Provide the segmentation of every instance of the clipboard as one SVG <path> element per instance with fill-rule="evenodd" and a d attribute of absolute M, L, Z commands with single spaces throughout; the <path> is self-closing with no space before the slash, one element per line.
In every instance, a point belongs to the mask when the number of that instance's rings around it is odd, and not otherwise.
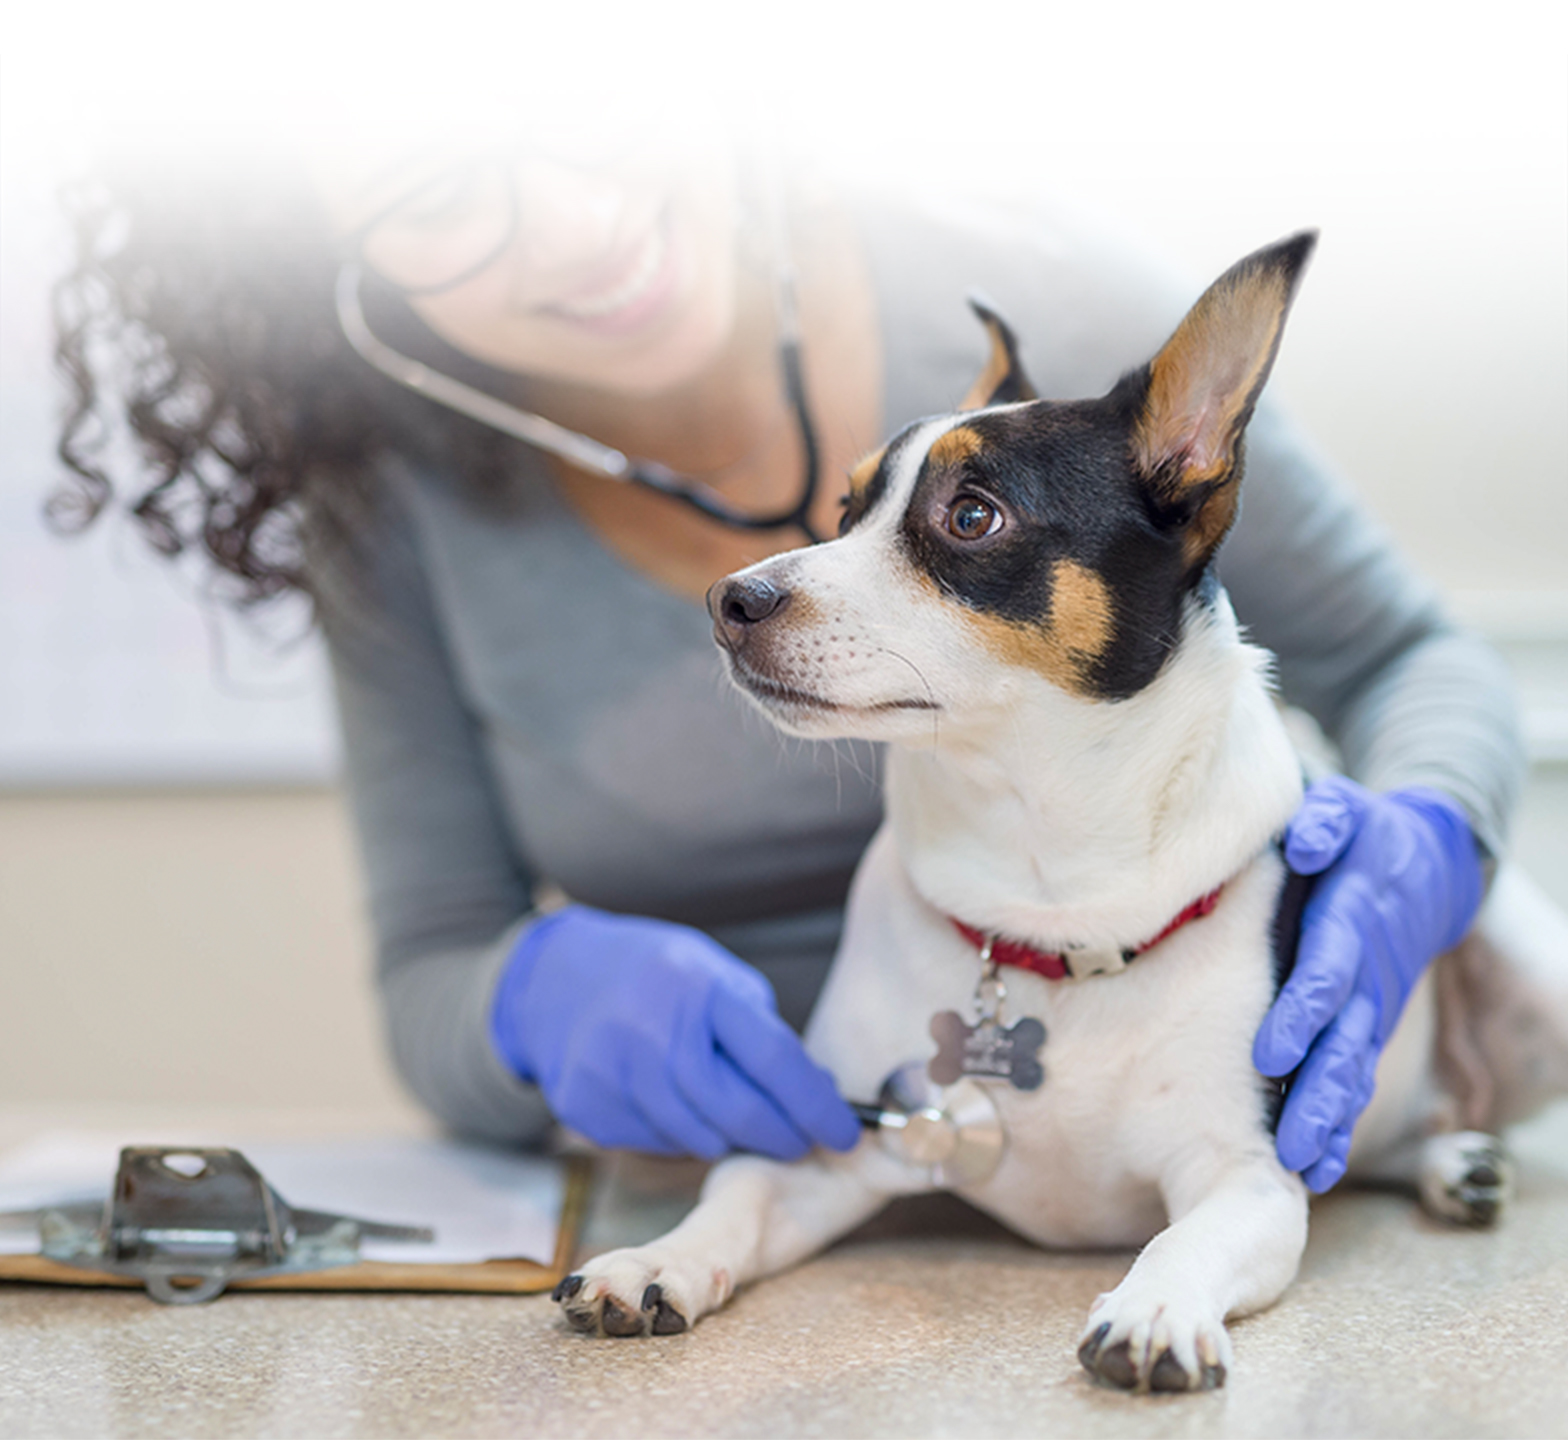
<path fill-rule="evenodd" d="M 78 1205 L 49 1201 L 49 1152 L 39 1157 L 32 1186 L 40 1202 L 26 1213 L 37 1217 L 33 1232 L 38 1238 L 27 1252 L 0 1253 L 0 1280 L 48 1285 L 144 1288 L 155 1298 L 186 1305 L 227 1291 L 420 1291 L 424 1293 L 533 1294 L 549 1290 L 569 1274 L 578 1248 L 594 1173 L 589 1155 L 523 1156 L 430 1140 L 388 1140 L 379 1153 L 383 1184 L 387 1177 L 386 1147 L 400 1165 L 423 1164 L 424 1195 L 402 1202 L 401 1219 L 389 1224 L 292 1208 L 236 1149 L 194 1147 L 121 1147 L 121 1165 L 114 1181 L 114 1194 L 105 1203 L 101 1180 L 94 1199 L 82 1193 L 85 1157 L 102 1151 L 106 1136 L 54 1137 L 59 1154 L 76 1160 Z M 131 1213 L 122 1203 L 132 1160 L 153 1165 L 175 1192 L 180 1190 L 179 1177 L 159 1163 L 169 1156 L 198 1156 L 217 1158 L 250 1178 L 252 1207 L 260 1194 L 263 1208 L 281 1212 L 291 1240 L 300 1237 L 290 1260 L 271 1274 L 230 1274 L 206 1290 L 182 1281 L 174 1292 L 166 1279 L 156 1287 L 144 1268 L 125 1275 L 124 1247 L 114 1250 L 121 1272 L 93 1268 L 92 1251 L 79 1248 L 63 1261 L 46 1255 L 45 1233 L 52 1235 L 55 1252 L 60 1253 L 61 1234 L 86 1240 L 83 1216 L 94 1216 L 97 1245 L 112 1235 L 124 1240 L 125 1222 Z M 440 1248 L 434 1260 L 419 1260 L 417 1244 L 378 1245 L 382 1253 L 357 1258 L 361 1232 L 397 1240 L 440 1238 L 408 1225 L 409 1220 L 433 1219 L 439 1232 L 452 1218 L 452 1213 L 439 1213 L 430 1198 L 434 1191 L 454 1191 L 459 1207 L 467 1183 L 470 1200 L 491 1201 L 507 1185 L 509 1164 L 522 1180 L 544 1181 L 554 1213 L 554 1248 L 548 1257 L 510 1255 L 501 1237 L 502 1252 L 494 1258 L 452 1260 L 453 1243 Z M 318 1156 L 308 1147 L 296 1147 L 290 1200 L 316 1200 L 324 1188 L 328 1196 L 354 1194 L 340 1172 L 334 1189 L 331 1150 Z M 171 1212 L 158 1231 L 146 1230 L 146 1236 L 190 1238 L 186 1230 L 169 1230 L 168 1225 L 189 1225 L 191 1221 Z M 262 1144 L 256 1150 L 278 1161 L 290 1148 Z M 246 1220 L 212 1219 L 209 1224 L 242 1228 Z M 474 1190 L 474 1170 L 480 1171 L 489 1193 Z M 379 1206 L 383 1215 L 398 1208 L 396 1195 Z M 204 1171 L 209 1187 L 205 1204 L 213 1205 L 212 1173 Z M 297 1152 L 302 1149 L 315 1156 L 303 1168 Z M 303 1258 L 308 1243 L 319 1245 L 313 1260 Z M 387 1250 L 408 1251 L 408 1260 L 389 1258 Z M 338 1168 L 341 1172 L 354 1162 L 352 1147 Z M 177 1266 L 164 1264 L 169 1276 L 188 1274 Z M 379 1207 L 354 1203 L 359 1215 Z M 340 1242 L 344 1235 L 352 1236 L 347 1253 Z M 280 1163 L 279 1175 L 290 1175 L 290 1165 Z M 317 1173 L 317 1184 L 310 1186 L 308 1173 Z M 464 1239 L 458 1236 L 455 1249 L 463 1250 Z M 314 1242 L 304 1239 L 307 1230 L 315 1233 Z M 136 1203 L 147 1204 L 143 1188 Z M 421 1206 L 426 1206 L 426 1214 L 410 1214 Z M 361 1147 L 357 1157 L 363 1161 L 367 1152 Z M 378 1155 L 373 1141 L 368 1154 Z M 274 1242 L 279 1233 L 274 1216 Z M 400 1153 L 397 1147 L 421 1153 Z"/>

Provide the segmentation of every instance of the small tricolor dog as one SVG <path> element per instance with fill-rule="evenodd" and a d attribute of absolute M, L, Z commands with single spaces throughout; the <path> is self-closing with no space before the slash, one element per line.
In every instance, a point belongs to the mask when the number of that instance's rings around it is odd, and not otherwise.
<path fill-rule="evenodd" d="M 1122 1283 L 1092 1306 L 1078 1357 L 1094 1376 L 1125 1389 L 1186 1390 L 1220 1385 L 1232 1358 L 1225 1320 L 1270 1305 L 1294 1277 L 1307 1235 L 1307 1191 L 1277 1160 L 1272 1132 L 1277 1095 L 1252 1067 L 1252 1040 L 1277 988 L 1271 932 L 1286 875 L 1276 842 L 1302 795 L 1301 769 L 1270 691 L 1267 656 L 1244 640 L 1211 563 L 1237 512 L 1245 433 L 1315 237 L 1305 233 L 1248 256 L 1202 296 L 1158 355 L 1097 400 L 1036 400 L 1005 324 L 981 306 L 992 359 L 959 413 L 913 424 L 856 470 L 839 539 L 767 560 L 715 585 L 708 604 L 734 680 L 784 731 L 808 737 L 889 741 L 886 818 L 854 881 L 842 945 L 808 1031 L 807 1046 L 850 1097 L 874 1095 L 891 1071 L 931 1059 L 938 1084 L 973 1075 L 992 1093 L 1008 1140 L 998 1167 L 957 1193 L 1043 1246 L 1144 1247 Z M 1435 1212 L 1472 1223 L 1495 1214 L 1509 1181 L 1493 1131 L 1568 1087 L 1562 921 L 1523 880 L 1504 870 L 1474 933 L 1422 980 L 1382 1061 L 1376 1098 L 1359 1125 L 1351 1170 L 1414 1182 Z M 611 1335 L 676 1333 L 723 1304 L 736 1287 L 804 1259 L 870 1216 L 892 1196 L 933 1188 L 933 1172 L 867 1138 L 852 1154 L 817 1153 L 793 1165 L 737 1155 L 712 1170 L 693 1214 L 657 1243 L 598 1256 L 556 1291 L 574 1327 Z"/>

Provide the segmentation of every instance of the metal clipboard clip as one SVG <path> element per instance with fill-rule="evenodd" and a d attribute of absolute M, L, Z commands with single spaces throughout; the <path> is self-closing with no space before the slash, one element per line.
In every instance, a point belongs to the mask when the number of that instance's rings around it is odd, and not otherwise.
<path fill-rule="evenodd" d="M 149 1297 L 164 1304 L 196 1304 L 216 1298 L 232 1280 L 321 1269 L 356 1263 L 362 1238 L 429 1243 L 435 1239 L 432 1229 L 388 1224 L 290 1207 L 239 1150 L 223 1148 L 127 1147 L 122 1149 L 113 1190 L 106 1205 L 59 1206 L 40 1211 L 38 1221 L 42 1255 L 64 1265 L 142 1279 Z"/>

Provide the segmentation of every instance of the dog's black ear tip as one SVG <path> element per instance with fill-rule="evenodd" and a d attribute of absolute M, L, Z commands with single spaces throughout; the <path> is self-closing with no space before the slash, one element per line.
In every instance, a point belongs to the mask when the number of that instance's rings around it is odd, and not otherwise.
<path fill-rule="evenodd" d="M 1008 351 L 1010 363 L 1016 364 L 1017 337 L 1012 327 L 987 293 L 979 289 L 971 289 L 965 297 L 972 312 L 994 340 L 1000 339 Z"/>
<path fill-rule="evenodd" d="M 1256 250 L 1243 258 L 1215 282 L 1214 291 L 1221 294 L 1238 288 L 1247 289 L 1263 281 L 1272 293 L 1272 285 L 1277 281 L 1282 282 L 1287 303 L 1293 295 L 1317 244 L 1319 233 L 1316 228 L 1307 228 Z"/>
<path fill-rule="evenodd" d="M 983 324 L 1001 321 L 1001 317 L 994 302 L 985 291 L 977 288 L 968 291 L 965 297 L 970 309 Z"/>
<path fill-rule="evenodd" d="M 1314 226 L 1301 230 L 1264 249 L 1258 258 L 1269 265 L 1283 269 L 1292 280 L 1299 276 L 1316 249 L 1320 233 Z"/>
<path fill-rule="evenodd" d="M 976 409 L 995 404 L 1034 400 L 1038 396 L 1019 363 L 1017 336 L 983 291 L 970 290 L 965 298 L 989 337 L 991 352 L 985 368 L 958 406 L 960 410 Z"/>

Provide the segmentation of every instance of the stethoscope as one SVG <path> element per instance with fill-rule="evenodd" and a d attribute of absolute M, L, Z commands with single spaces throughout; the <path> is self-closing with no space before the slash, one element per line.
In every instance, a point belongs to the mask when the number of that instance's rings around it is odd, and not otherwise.
<path fill-rule="evenodd" d="M 667 496 L 730 528 L 754 531 L 798 528 L 813 545 L 825 539 L 813 526 L 810 515 L 820 484 L 820 451 L 804 388 L 794 278 L 781 213 L 773 214 L 779 364 L 786 395 L 796 423 L 803 454 L 803 478 L 795 504 L 773 514 L 751 515 L 734 509 L 710 487 L 655 462 L 629 457 L 619 450 L 469 386 L 388 346 L 370 330 L 361 304 L 362 266 L 353 258 L 341 265 L 334 290 L 338 321 L 352 348 L 372 367 L 411 391 L 589 472 L 617 482 L 635 484 Z M 455 279 L 404 294 L 428 294 L 462 283 L 499 257 L 500 248 Z"/>
<path fill-rule="evenodd" d="M 999 1166 L 1006 1146 L 1006 1134 L 996 1102 L 982 1083 L 966 1076 L 945 1087 L 930 1080 L 925 1061 L 915 1061 L 901 1067 L 885 1080 L 876 1105 L 851 1104 L 865 1129 L 875 1130 L 884 1150 L 906 1166 L 925 1171 L 933 1187 L 949 1188 L 976 1185 L 990 1178 Z"/>

